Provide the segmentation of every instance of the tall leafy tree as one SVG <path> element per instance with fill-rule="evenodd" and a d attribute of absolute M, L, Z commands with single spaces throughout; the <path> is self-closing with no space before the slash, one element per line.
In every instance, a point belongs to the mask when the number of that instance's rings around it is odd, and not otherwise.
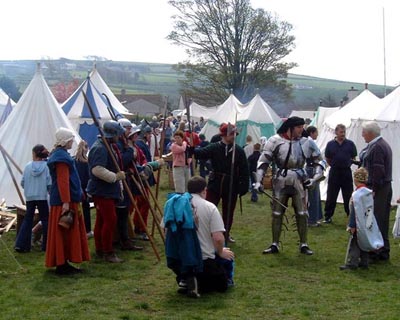
<path fill-rule="evenodd" d="M 183 93 L 205 103 L 220 102 L 226 99 L 227 93 L 231 92 L 244 102 L 252 98 L 258 88 L 260 94 L 266 97 L 269 102 L 281 101 L 286 97 L 290 96 L 290 87 L 285 80 L 289 69 L 295 66 L 295 63 L 283 62 L 283 58 L 287 56 L 294 47 L 294 36 L 290 35 L 292 27 L 289 23 L 280 20 L 275 16 L 265 10 L 252 8 L 249 0 L 170 0 L 170 4 L 177 9 L 177 13 L 174 17 L 174 27 L 168 38 L 176 44 L 186 47 L 189 58 L 186 62 L 178 64 L 176 68 L 186 76 L 182 81 Z"/>

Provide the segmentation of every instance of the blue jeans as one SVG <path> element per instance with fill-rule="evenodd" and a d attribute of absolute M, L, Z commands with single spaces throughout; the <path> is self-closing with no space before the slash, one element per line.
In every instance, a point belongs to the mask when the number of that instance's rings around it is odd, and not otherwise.
<path fill-rule="evenodd" d="M 46 250 L 47 235 L 48 223 L 49 212 L 49 208 L 47 200 L 37 200 L 33 201 L 26 201 L 26 212 L 23 221 L 16 238 L 15 247 L 20 249 L 24 251 L 31 251 L 31 240 L 32 234 L 33 220 L 36 207 L 39 212 L 39 218 L 42 224 L 42 232 L 43 237 L 42 246 L 42 251 Z"/>

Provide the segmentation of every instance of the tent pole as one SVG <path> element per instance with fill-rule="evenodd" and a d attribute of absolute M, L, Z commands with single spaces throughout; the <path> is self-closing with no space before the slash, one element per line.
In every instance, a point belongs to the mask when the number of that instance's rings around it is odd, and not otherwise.
<path fill-rule="evenodd" d="M 24 173 L 23 172 L 16 162 L 15 162 L 11 156 L 4 148 L 1 144 L 0 142 L 0 149 L 3 154 L 3 156 L 5 155 L 11 162 L 20 174 Z"/>
<path fill-rule="evenodd" d="M 8 170 L 10 174 L 17 192 L 22 204 L 24 205 L 26 204 L 21 192 L 17 183 L 13 172 L 12 171 L 9 163 L 3 148 L 1 146 L 1 152 L 3 156 L 5 162 Z"/>

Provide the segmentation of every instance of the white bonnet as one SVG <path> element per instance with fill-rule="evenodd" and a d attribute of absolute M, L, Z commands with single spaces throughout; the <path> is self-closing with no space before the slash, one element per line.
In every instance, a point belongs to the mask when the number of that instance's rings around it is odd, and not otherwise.
<path fill-rule="evenodd" d="M 55 136 L 56 140 L 55 145 L 64 147 L 66 144 L 74 138 L 74 134 L 72 130 L 62 127 L 60 127 L 56 132 Z"/>

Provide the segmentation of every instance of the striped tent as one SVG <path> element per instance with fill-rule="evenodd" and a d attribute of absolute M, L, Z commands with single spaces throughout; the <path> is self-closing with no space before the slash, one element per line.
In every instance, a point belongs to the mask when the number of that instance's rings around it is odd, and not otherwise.
<path fill-rule="evenodd" d="M 86 103 L 82 92 L 85 93 L 96 117 L 99 121 L 101 125 L 104 121 L 112 119 L 110 112 L 113 112 L 117 119 L 123 117 L 117 108 L 111 103 L 113 107 L 111 110 L 107 101 L 103 94 L 105 90 L 100 90 L 94 83 L 91 76 L 97 73 L 96 68 L 94 70 L 71 96 L 63 103 L 61 107 L 71 122 L 73 127 L 88 144 L 90 146 L 97 140 L 98 130 L 93 121 L 89 108 Z"/>
<path fill-rule="evenodd" d="M 95 65 L 91 73 L 90 72 L 90 77 L 91 81 L 94 85 L 102 94 L 104 93 L 109 99 L 112 106 L 122 115 L 126 116 L 130 116 L 132 115 L 127 108 L 123 106 L 121 102 L 119 101 L 105 82 L 97 70 L 96 65 Z"/>

